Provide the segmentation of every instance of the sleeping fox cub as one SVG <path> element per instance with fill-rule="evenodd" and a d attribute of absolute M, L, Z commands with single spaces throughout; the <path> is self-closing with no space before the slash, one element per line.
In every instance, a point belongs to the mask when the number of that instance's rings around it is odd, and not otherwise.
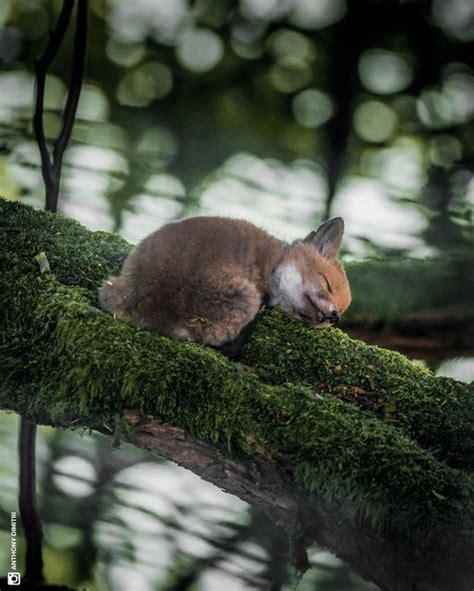
<path fill-rule="evenodd" d="M 196 341 L 219 347 L 235 341 L 251 323 L 265 299 L 270 304 L 316 328 L 323 328 L 338 322 L 340 316 L 351 303 L 350 287 L 344 271 L 336 259 L 345 226 L 341 218 L 335 218 L 323 224 L 304 239 L 290 244 L 283 242 L 246 221 L 215 217 L 196 217 L 167 225 L 145 238 L 126 259 L 120 276 L 110 278 L 101 286 L 100 297 L 101 306 L 126 322 L 178 339 Z"/>

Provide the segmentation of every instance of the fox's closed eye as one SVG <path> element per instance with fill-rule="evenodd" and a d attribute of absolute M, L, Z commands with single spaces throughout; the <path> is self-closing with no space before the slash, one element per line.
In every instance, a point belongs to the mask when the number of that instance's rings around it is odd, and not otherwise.
<path fill-rule="evenodd" d="M 306 293 L 304 293 L 304 298 L 305 296 L 306 300 L 316 312 L 317 312 L 324 315 L 323 312 L 316 301 L 313 298 L 310 294 Z M 318 297 L 320 297 L 319 295 L 318 293 Z"/>
<path fill-rule="evenodd" d="M 321 275 L 325 282 L 327 290 L 332 294 L 333 293 L 332 290 L 331 286 L 328 281 L 325 275 L 321 274 Z"/>

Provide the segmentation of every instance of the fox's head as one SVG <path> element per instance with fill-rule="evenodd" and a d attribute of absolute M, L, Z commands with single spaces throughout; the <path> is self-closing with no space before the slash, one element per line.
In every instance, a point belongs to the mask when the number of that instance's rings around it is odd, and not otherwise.
<path fill-rule="evenodd" d="M 298 318 L 316 328 L 323 328 L 337 323 L 341 314 L 347 309 L 351 301 L 350 286 L 344 270 L 336 258 L 342 240 L 344 225 L 342 218 L 334 218 L 324 223 L 306 237 L 289 245 L 281 262 L 272 274 L 270 290 L 270 305 L 278 308 L 289 314 Z"/>

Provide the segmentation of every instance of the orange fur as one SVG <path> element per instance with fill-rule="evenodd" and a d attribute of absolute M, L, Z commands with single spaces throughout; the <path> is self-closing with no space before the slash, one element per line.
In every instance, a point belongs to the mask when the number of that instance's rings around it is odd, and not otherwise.
<path fill-rule="evenodd" d="M 243 328 L 255 318 L 265 295 L 269 295 L 272 304 L 315 325 L 324 324 L 318 314 L 336 309 L 339 314 L 350 304 L 350 293 L 347 279 L 339 263 L 324 257 L 310 241 L 288 245 L 248 222 L 226 218 L 196 217 L 165 226 L 142 241 L 126 260 L 120 276 L 109 278 L 100 289 L 100 299 L 102 307 L 128 323 L 152 330 L 171 337 L 219 346 L 234 340 Z M 320 295 L 326 290 L 327 310 L 306 314 L 307 301 L 303 296 L 304 306 L 293 309 L 277 302 L 282 293 L 278 285 L 279 271 L 286 268 L 302 278 L 301 289 L 309 289 Z M 327 291 L 326 278 L 331 285 L 332 295 Z"/>

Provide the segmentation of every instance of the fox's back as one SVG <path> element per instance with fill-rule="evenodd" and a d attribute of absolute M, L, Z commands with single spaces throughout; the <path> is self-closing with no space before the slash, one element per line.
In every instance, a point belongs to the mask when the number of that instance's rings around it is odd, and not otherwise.
<path fill-rule="evenodd" d="M 167 225 L 150 235 L 138 245 L 125 262 L 121 276 L 113 279 L 108 290 L 104 288 L 101 295 L 104 306 L 114 312 L 117 316 L 144 327 L 158 330 L 164 334 L 176 334 L 176 327 L 187 326 L 193 318 L 215 318 L 227 315 L 232 307 L 241 305 L 241 299 L 251 303 L 249 310 L 253 313 L 260 306 L 274 262 L 278 259 L 283 243 L 249 222 L 217 217 L 196 217 Z M 111 298 L 111 305 L 106 304 L 109 291 Z"/>
<path fill-rule="evenodd" d="M 155 279 L 158 275 L 162 281 L 171 280 L 175 289 L 181 288 L 198 278 L 215 272 L 222 268 L 231 269 L 251 279 L 263 278 L 273 259 L 278 256 L 282 243 L 263 230 L 246 221 L 224 218 L 203 216 L 191 218 L 178 222 L 169 224 L 148 236 L 136 249 L 126 263 L 124 269 L 125 273 L 139 271 L 142 278 Z M 181 286 L 180 279 L 185 283 Z"/>

